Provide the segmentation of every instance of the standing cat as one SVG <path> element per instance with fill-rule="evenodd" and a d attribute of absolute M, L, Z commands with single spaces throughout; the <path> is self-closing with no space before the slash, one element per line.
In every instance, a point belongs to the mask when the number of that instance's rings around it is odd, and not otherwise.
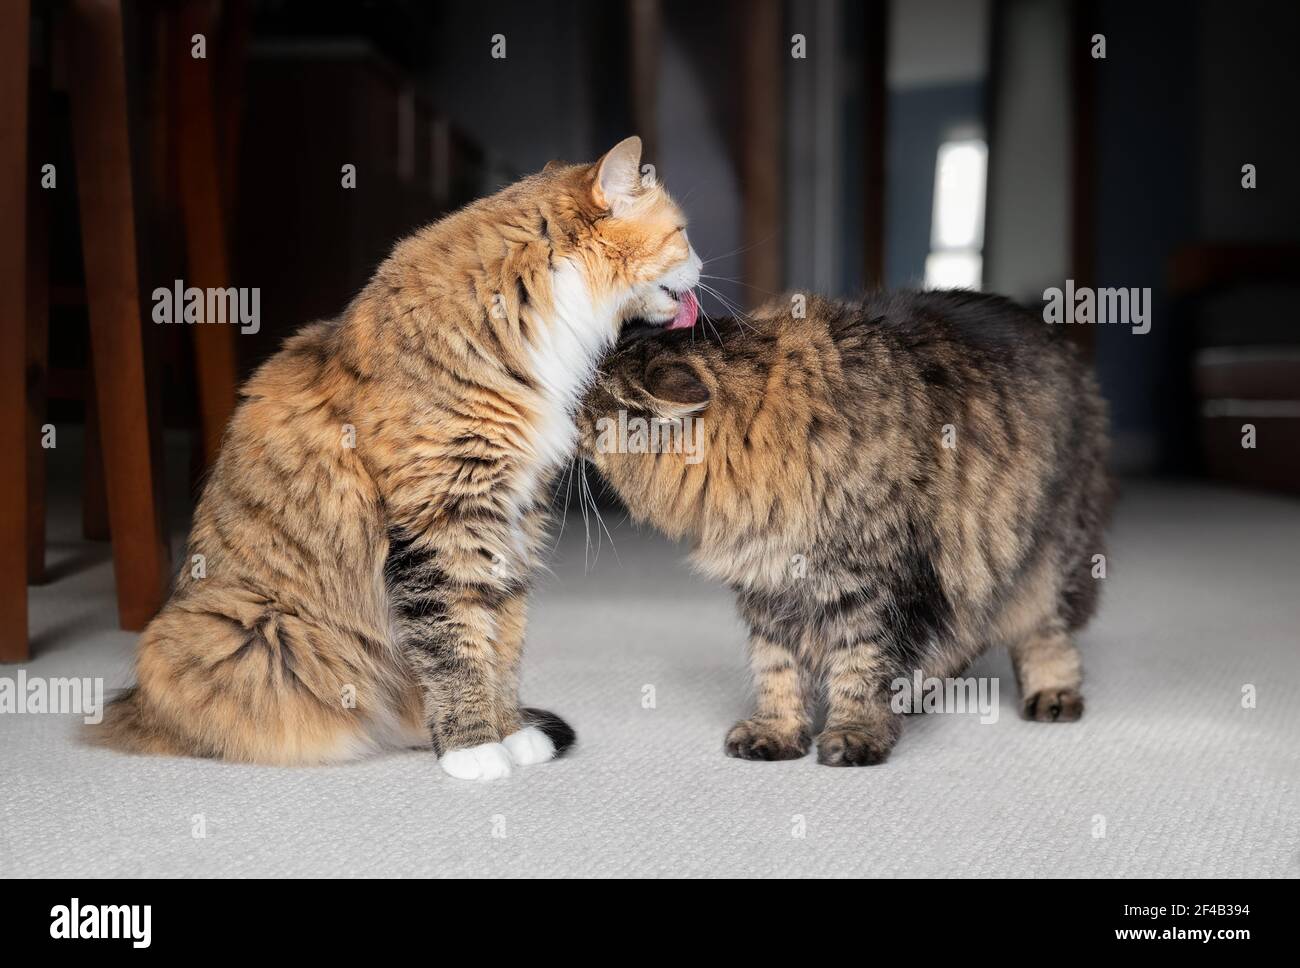
<path fill-rule="evenodd" d="M 138 685 L 109 710 L 99 738 L 115 748 L 281 764 L 335 762 L 383 748 L 431 744 L 452 776 L 488 779 L 549 758 L 573 740 L 572 730 L 553 714 L 519 708 L 517 683 L 529 582 L 539 552 L 549 485 L 575 443 L 573 409 L 625 318 L 645 317 L 664 325 L 692 325 L 700 263 L 685 235 L 683 215 L 661 186 L 641 181 L 639 139 L 630 137 L 593 165 L 556 165 L 456 212 L 399 243 L 338 321 L 309 325 L 249 380 L 195 514 L 187 555 L 195 567 L 182 573 L 170 601 L 142 635 L 137 656 Z"/>
<path fill-rule="evenodd" d="M 1094 612 L 1098 591 L 1090 570 L 1101 545 L 1110 492 L 1105 407 L 1092 376 L 1060 334 L 1003 298 L 967 292 L 898 292 L 852 304 L 809 298 L 805 318 L 794 318 L 789 300 L 770 301 L 751 321 L 722 323 L 717 343 L 694 333 L 629 340 L 608 359 L 580 414 L 580 446 L 636 517 L 675 538 L 690 537 L 695 566 L 734 587 L 746 622 L 758 709 L 725 737 L 729 756 L 770 760 L 802 757 L 811 746 L 811 701 L 824 697 L 828 718 L 817 740 L 819 763 L 861 766 L 883 762 L 899 735 L 902 717 L 891 709 L 890 684 L 899 678 L 955 676 L 991 644 L 1009 647 L 1023 697 L 1023 715 L 1037 721 L 1074 721 L 1083 713 L 1080 660 L 1071 636 Z M 670 423 L 689 417 L 701 421 L 702 449 L 687 452 L 629 453 L 612 438 L 620 410 L 652 420 Z"/>

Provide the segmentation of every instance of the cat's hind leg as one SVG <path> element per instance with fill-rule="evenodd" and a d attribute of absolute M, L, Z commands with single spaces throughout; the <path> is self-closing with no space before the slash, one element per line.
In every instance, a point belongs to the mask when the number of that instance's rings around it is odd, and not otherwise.
<path fill-rule="evenodd" d="M 1021 694 L 1021 713 L 1025 719 L 1042 722 L 1070 722 L 1080 719 L 1084 710 L 1084 701 L 1081 693 L 1082 665 L 1078 651 L 1062 621 L 1052 621 L 1045 626 L 1011 643 L 1009 649 Z"/>
<path fill-rule="evenodd" d="M 1070 635 L 1073 617 L 1068 597 L 1062 593 L 1062 584 L 1075 576 L 1066 575 L 1060 562 L 1067 559 L 1062 555 L 1044 553 L 1037 564 L 1022 579 L 1017 593 L 1007 603 L 997 621 L 995 637 L 1007 644 L 1021 695 L 1021 713 L 1024 719 L 1043 722 L 1067 722 L 1079 720 L 1085 705 L 1081 694 L 1082 666 L 1080 655 Z"/>
<path fill-rule="evenodd" d="M 200 756 L 250 763 L 301 765 L 347 761 L 385 747 L 395 730 L 400 732 L 400 675 L 386 642 L 356 630 L 336 628 L 278 608 L 261 597 L 242 590 L 213 588 L 170 602 L 142 635 L 137 657 L 138 685 L 107 708 L 103 723 L 90 734 L 92 742 L 129 752 Z"/>

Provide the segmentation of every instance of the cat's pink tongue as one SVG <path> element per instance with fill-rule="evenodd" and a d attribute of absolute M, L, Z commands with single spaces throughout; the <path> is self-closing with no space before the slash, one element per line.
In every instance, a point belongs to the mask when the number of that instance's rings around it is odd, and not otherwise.
<path fill-rule="evenodd" d="M 671 330 L 675 329 L 690 328 L 694 326 L 698 317 L 699 305 L 693 291 L 688 290 L 681 299 L 679 308 L 675 317 L 666 328 Z"/>

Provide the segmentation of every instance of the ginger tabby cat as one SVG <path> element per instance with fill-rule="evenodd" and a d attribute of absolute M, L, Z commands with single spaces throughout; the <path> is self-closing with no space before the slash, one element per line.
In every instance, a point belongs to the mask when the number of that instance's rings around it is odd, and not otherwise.
<path fill-rule="evenodd" d="M 393 747 L 432 746 L 448 774 L 488 779 L 549 758 L 573 741 L 573 731 L 555 715 L 519 707 L 518 682 L 529 582 L 538 560 L 550 483 L 575 446 L 574 408 L 625 320 L 633 317 L 666 326 L 692 326 L 700 262 L 687 240 L 683 215 L 664 189 L 640 176 L 640 139 L 629 137 L 593 165 L 547 165 L 547 169 L 450 215 L 399 243 L 339 319 L 305 327 L 251 377 L 196 510 L 187 558 L 203 563 L 202 578 L 183 572 L 168 603 L 141 636 L 137 661 L 138 684 L 109 708 L 98 739 L 119 749 L 274 764 L 326 764 Z"/>

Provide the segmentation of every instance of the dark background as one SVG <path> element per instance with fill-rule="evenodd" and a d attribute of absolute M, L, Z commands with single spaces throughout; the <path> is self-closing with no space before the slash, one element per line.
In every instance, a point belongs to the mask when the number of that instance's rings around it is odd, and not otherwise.
<path fill-rule="evenodd" d="M 1295 123 L 1300 4 L 1251 0 L 1149 3 L 1048 0 L 760 0 L 732 2 L 326 3 L 260 0 L 197 6 L 208 10 L 230 283 L 262 290 L 262 332 L 232 337 L 242 375 L 303 322 L 339 313 L 397 239 L 427 220 L 556 159 L 588 160 L 633 131 L 687 212 L 712 286 L 736 306 L 789 287 L 850 295 L 869 285 L 923 285 L 935 194 L 936 151 L 952 138 L 977 138 L 989 145 L 981 285 L 1031 304 L 1069 277 L 1081 285 L 1152 288 L 1152 332 L 1138 337 L 1122 326 L 1080 328 L 1113 408 L 1116 468 L 1122 473 L 1199 475 L 1290 490 L 1300 488 L 1300 330 L 1296 326 L 1294 257 L 1300 229 Z M 147 219 L 141 231 L 143 293 L 182 277 L 194 284 L 176 192 L 178 122 L 170 98 L 169 59 L 186 50 L 177 4 L 129 4 L 130 56 Z M 76 193 L 51 192 L 50 420 L 80 422 L 88 351 Z M 144 321 L 146 340 L 158 356 L 163 419 L 173 432 L 197 427 L 193 333 Z M 72 64 L 57 42 L 65 4 L 36 6 L 33 49 L 49 58 L 48 152 L 70 180 L 75 169 L 65 83 Z M 1260 428 L 1256 451 L 1240 448 L 1241 423 Z M 340 165 L 357 165 L 357 189 L 340 188 Z M 1257 166 L 1258 188 L 1240 187 L 1245 163 Z M 806 37 L 806 58 L 789 56 L 795 33 Z M 1106 36 L 1105 60 L 1088 54 L 1097 33 Z M 496 34 L 505 37 L 506 58 L 490 56 Z M 705 296 L 705 309 L 725 313 L 725 305 Z"/>

